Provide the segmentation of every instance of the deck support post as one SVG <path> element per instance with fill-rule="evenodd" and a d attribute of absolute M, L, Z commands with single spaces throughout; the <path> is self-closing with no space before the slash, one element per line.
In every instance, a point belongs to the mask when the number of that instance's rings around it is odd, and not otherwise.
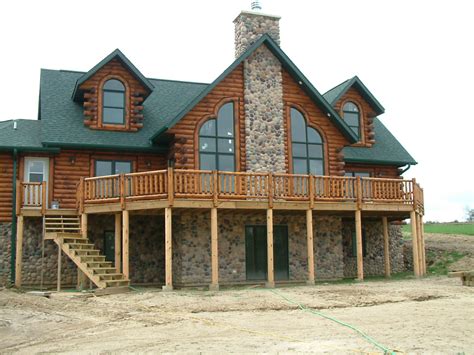
<path fill-rule="evenodd" d="M 314 251 L 313 228 L 313 214 L 311 209 L 306 210 L 306 216 L 307 238 L 307 247 L 308 269 L 308 276 L 307 285 L 314 285 L 315 281 L 315 274 Z"/>
<path fill-rule="evenodd" d="M 77 269 L 77 290 L 81 291 L 85 289 L 86 285 L 86 281 L 87 279 L 85 274 L 78 268 Z"/>
<path fill-rule="evenodd" d="M 117 273 L 121 273 L 121 245 L 122 241 L 121 239 L 122 225 L 121 214 L 116 212 L 115 217 L 115 246 L 114 251 L 115 253 L 114 258 L 114 262 Z"/>
<path fill-rule="evenodd" d="M 424 250 L 422 237 L 421 226 L 420 219 L 421 221 L 421 215 L 417 213 L 416 214 L 416 225 L 417 229 L 418 245 L 418 250 L 419 256 L 418 254 L 420 276 L 424 276 L 425 275 L 425 271 L 423 263 L 423 254 Z"/>
<path fill-rule="evenodd" d="M 355 211 L 355 225 L 356 239 L 357 261 L 357 280 L 359 281 L 363 281 L 364 277 L 363 264 L 363 253 L 362 230 L 362 225 L 361 210 L 359 209 Z"/>
<path fill-rule="evenodd" d="M 267 281 L 265 286 L 268 288 L 272 288 L 275 287 L 274 272 L 274 263 L 273 240 L 273 209 L 267 209 Z"/>
<path fill-rule="evenodd" d="M 58 243 L 58 255 L 57 274 L 57 292 L 60 292 L 61 290 L 61 283 L 62 265 L 62 240 L 59 240 Z"/>
<path fill-rule="evenodd" d="M 122 265 L 123 273 L 125 277 L 125 279 L 129 280 L 129 211 L 127 210 L 123 210 L 122 213 L 122 234 L 123 232 L 122 245 L 123 258 Z"/>
<path fill-rule="evenodd" d="M 413 257 L 413 262 L 414 274 L 417 278 L 418 277 L 420 276 L 419 259 L 419 252 L 418 248 L 419 244 L 418 242 L 417 227 L 417 220 L 416 213 L 414 210 L 410 212 L 411 233 L 412 235 Z"/>
<path fill-rule="evenodd" d="M 15 257 L 15 287 L 20 288 L 22 284 L 22 262 L 23 246 L 24 224 L 24 219 L 23 215 L 19 215 L 17 218 L 16 244 Z"/>
<path fill-rule="evenodd" d="M 210 290 L 215 291 L 219 290 L 219 273 L 218 250 L 218 225 L 217 212 L 217 208 L 211 208 L 211 270 L 212 275 L 211 279 L 211 283 L 209 287 Z"/>
<path fill-rule="evenodd" d="M 423 217 L 420 213 L 419 215 L 419 222 L 420 230 L 419 228 L 420 233 L 419 233 L 421 241 L 422 264 L 422 269 L 423 275 L 426 275 L 427 271 L 426 264 L 426 254 L 425 245 L 424 232 Z"/>
<path fill-rule="evenodd" d="M 172 208 L 168 206 L 165 210 L 165 284 L 162 289 L 165 291 L 173 291 L 172 272 Z"/>
<path fill-rule="evenodd" d="M 388 220 L 387 216 L 382 218 L 383 230 L 384 252 L 384 261 L 385 273 L 385 277 L 389 278 L 391 275 L 390 255 L 389 236 Z"/>
<path fill-rule="evenodd" d="M 82 213 L 81 218 L 81 234 L 83 238 L 87 238 L 88 224 L 88 216 L 86 213 Z"/>

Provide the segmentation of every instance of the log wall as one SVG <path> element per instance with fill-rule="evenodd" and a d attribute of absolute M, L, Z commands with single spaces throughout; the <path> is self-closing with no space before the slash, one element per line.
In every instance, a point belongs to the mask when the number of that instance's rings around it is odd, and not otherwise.
<path fill-rule="evenodd" d="M 93 129 L 115 130 L 136 131 L 143 126 L 143 116 L 142 112 L 143 108 L 142 103 L 147 92 L 143 86 L 122 64 L 119 60 L 115 59 L 105 65 L 100 69 L 88 80 L 81 85 L 80 89 L 84 90 L 84 115 L 85 117 L 84 124 Z M 126 87 L 126 104 L 125 125 L 107 125 L 102 123 L 102 84 L 109 79 L 119 79 Z"/>
<path fill-rule="evenodd" d="M 235 139 L 236 145 L 235 149 L 236 153 L 236 171 L 246 171 L 245 152 L 244 82 L 243 79 L 243 65 L 241 64 L 223 80 L 177 124 L 168 132 L 174 134 L 177 142 L 178 146 L 173 149 L 175 152 L 176 168 L 183 169 L 199 169 L 198 142 L 198 130 L 201 124 L 208 118 L 215 117 L 220 106 L 228 100 L 234 101 L 235 113 L 236 134 Z"/>
<path fill-rule="evenodd" d="M 290 156 L 289 148 L 291 144 L 291 137 L 289 137 L 290 115 L 290 108 L 293 107 L 302 111 L 308 121 L 308 124 L 319 131 L 323 137 L 325 145 L 325 175 L 344 175 L 344 162 L 340 151 L 342 147 L 349 144 L 347 140 L 333 124 L 322 110 L 319 108 L 290 75 L 290 74 L 283 69 L 283 97 L 287 118 L 286 123 L 287 127 L 285 131 L 287 132 L 287 157 Z M 288 171 L 292 173 L 291 159 L 289 159 Z"/>
<path fill-rule="evenodd" d="M 13 175 L 13 158 L 11 154 L 6 154 L 0 153 L 0 222 L 10 222 L 12 215 L 12 193 L 13 187 L 12 183 Z"/>

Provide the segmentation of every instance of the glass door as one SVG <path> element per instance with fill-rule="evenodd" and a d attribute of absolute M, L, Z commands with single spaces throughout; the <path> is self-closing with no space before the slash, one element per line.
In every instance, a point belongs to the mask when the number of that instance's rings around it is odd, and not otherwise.
<path fill-rule="evenodd" d="M 49 170 L 49 158 L 31 157 L 24 157 L 24 182 L 31 183 L 37 183 L 46 182 L 46 199 L 45 203 L 48 204 L 48 192 Z M 41 187 L 33 185 L 26 189 L 25 188 L 24 197 L 24 202 L 26 206 L 43 205 Z"/>

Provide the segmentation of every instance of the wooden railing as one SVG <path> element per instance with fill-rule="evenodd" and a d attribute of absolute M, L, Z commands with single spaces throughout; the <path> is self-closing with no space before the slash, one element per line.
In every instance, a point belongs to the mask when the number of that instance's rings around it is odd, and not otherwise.
<path fill-rule="evenodd" d="M 212 200 L 216 203 L 220 200 L 235 200 L 268 201 L 270 206 L 276 201 L 309 201 L 312 206 L 316 201 L 327 202 L 392 203 L 412 205 L 417 209 L 423 211 L 423 191 L 415 180 L 307 175 L 272 173 L 228 172 L 199 170 L 171 169 L 165 170 L 87 178 L 83 179 L 78 187 L 78 206 L 91 203 L 121 202 L 123 206 L 128 200 L 156 199 L 169 200 L 171 205 L 174 199 L 201 199 Z"/>
<path fill-rule="evenodd" d="M 18 215 L 21 208 L 35 208 L 46 209 L 47 191 L 46 182 L 23 182 L 17 181 L 16 192 L 17 213 Z"/>

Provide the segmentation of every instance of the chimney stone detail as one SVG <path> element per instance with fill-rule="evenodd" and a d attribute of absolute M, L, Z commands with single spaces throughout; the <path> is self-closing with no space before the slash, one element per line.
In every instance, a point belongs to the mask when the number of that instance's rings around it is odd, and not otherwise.
<path fill-rule="evenodd" d="M 280 17 L 271 15 L 263 14 L 259 12 L 242 11 L 234 21 L 235 27 L 235 55 L 237 59 L 245 50 L 259 39 L 263 34 L 267 33 L 275 40 L 278 45 L 280 45 L 280 38 L 279 23 Z"/>

